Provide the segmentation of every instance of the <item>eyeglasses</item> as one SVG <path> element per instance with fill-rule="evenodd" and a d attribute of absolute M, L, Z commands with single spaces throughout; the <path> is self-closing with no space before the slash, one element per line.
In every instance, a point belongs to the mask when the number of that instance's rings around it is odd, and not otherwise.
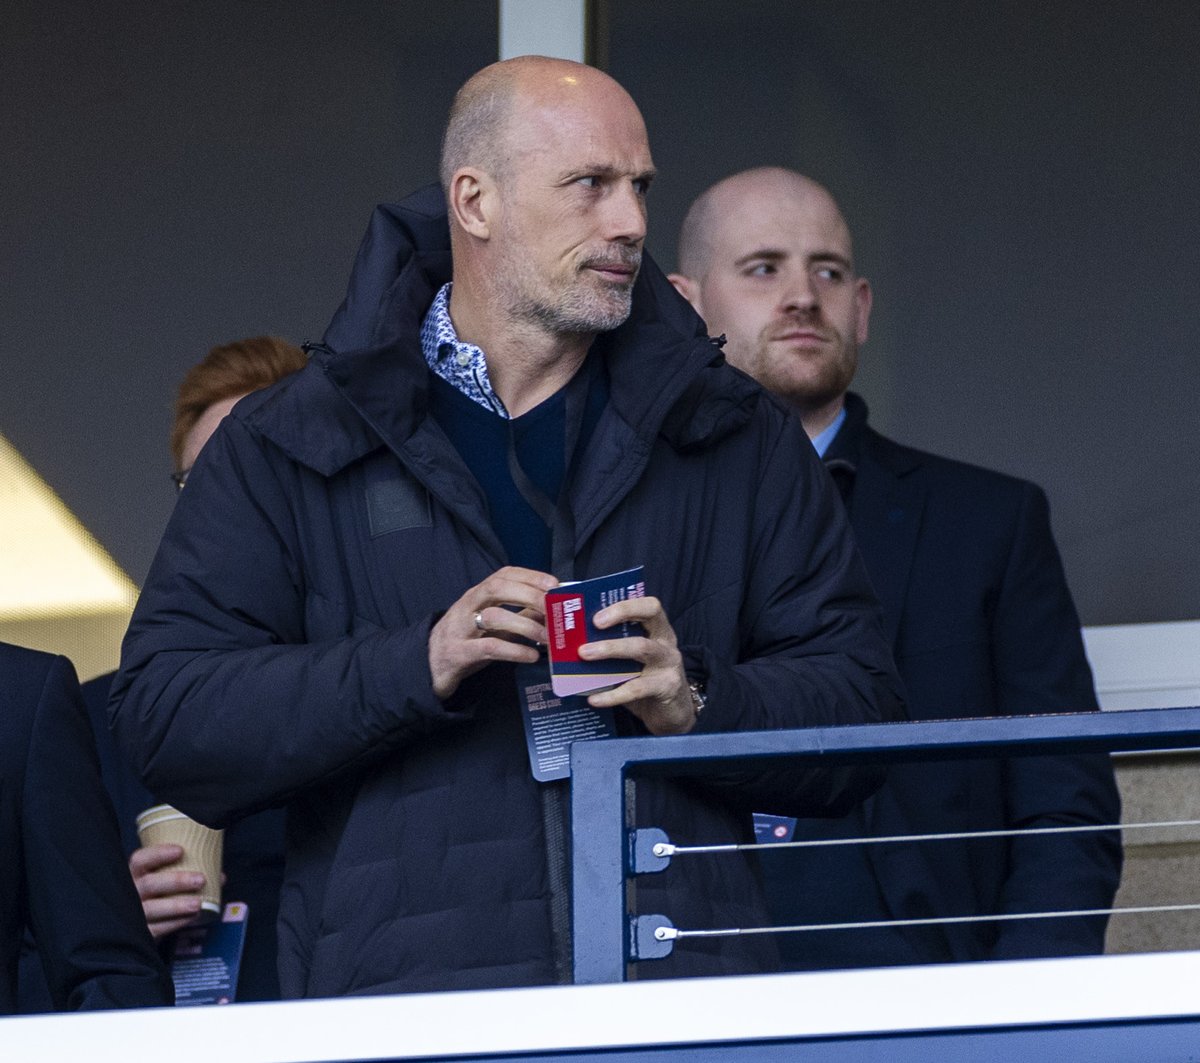
<path fill-rule="evenodd" d="M 177 493 L 182 491 L 187 481 L 191 468 L 170 473 L 170 477 L 176 488 Z"/>

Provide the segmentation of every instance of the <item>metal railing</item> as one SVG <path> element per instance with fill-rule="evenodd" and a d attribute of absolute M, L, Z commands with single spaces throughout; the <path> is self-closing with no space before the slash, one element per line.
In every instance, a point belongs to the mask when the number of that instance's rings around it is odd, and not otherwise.
<path fill-rule="evenodd" d="M 751 760 L 792 758 L 818 768 L 860 763 L 886 763 L 917 759 L 961 759 L 1092 752 L 1167 750 L 1200 747 L 1200 708 L 1171 708 L 1040 716 L 946 720 L 829 728 L 624 739 L 576 744 L 572 749 L 572 822 L 574 978 L 577 985 L 624 981 L 629 963 L 667 955 L 678 933 L 664 913 L 627 914 L 627 887 L 633 876 L 658 870 L 669 856 L 666 835 L 650 826 L 637 830 L 630 818 L 627 790 L 642 773 L 668 774 L 681 768 L 702 765 L 715 771 Z"/>
<path fill-rule="evenodd" d="M 321 1063 L 367 1060 L 520 1060 L 527 1063 L 572 1059 L 610 1063 L 656 1059 L 751 1061 L 804 1059 L 813 1063 L 854 1063 L 867 1058 L 909 1063 L 970 1058 L 981 1063 L 1052 1058 L 1062 1063 L 1189 1063 L 1200 1043 L 1200 951 L 762 976 L 559 987 L 10 1018 L 0 1020 L 0 1060 L 42 1063 L 86 1059 L 91 1063 L 122 1063 L 137 1044 L 169 1045 L 175 1063 Z M 829 729 L 604 741 L 577 745 L 572 752 L 576 979 L 579 983 L 620 983 L 638 946 L 629 940 L 624 887 L 639 858 L 655 859 L 653 835 L 641 836 L 641 855 L 631 851 L 625 792 L 641 772 L 671 774 L 684 765 L 722 766 L 759 758 L 799 757 L 817 765 L 1077 752 L 1165 750 L 1200 747 L 1200 708 L 1111 712 L 1050 717 L 944 721 Z"/>

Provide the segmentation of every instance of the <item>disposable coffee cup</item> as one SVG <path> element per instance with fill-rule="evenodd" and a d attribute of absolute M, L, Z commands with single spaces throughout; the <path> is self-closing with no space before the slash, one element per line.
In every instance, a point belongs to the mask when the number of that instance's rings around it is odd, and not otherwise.
<path fill-rule="evenodd" d="M 221 910 L 221 877 L 224 831 L 206 827 L 169 805 L 159 805 L 147 809 L 138 815 L 136 822 L 140 842 L 143 847 L 162 844 L 174 844 L 183 848 L 182 859 L 171 866 L 171 870 L 203 873 L 206 883 L 200 895 L 202 906 L 196 922 L 209 922 L 219 917 Z"/>

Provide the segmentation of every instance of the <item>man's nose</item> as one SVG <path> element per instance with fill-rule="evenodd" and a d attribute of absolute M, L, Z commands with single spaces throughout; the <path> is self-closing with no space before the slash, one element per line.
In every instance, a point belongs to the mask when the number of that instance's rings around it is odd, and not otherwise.
<path fill-rule="evenodd" d="M 786 313 L 811 313 L 819 307 L 819 294 L 814 280 L 807 271 L 796 271 L 786 275 L 780 294 L 780 309 Z"/>
<path fill-rule="evenodd" d="M 632 182 L 622 182 L 613 192 L 607 205 L 605 235 L 608 239 L 629 243 L 639 243 L 645 238 L 647 230 L 647 217 L 645 197 L 634 186 Z"/>

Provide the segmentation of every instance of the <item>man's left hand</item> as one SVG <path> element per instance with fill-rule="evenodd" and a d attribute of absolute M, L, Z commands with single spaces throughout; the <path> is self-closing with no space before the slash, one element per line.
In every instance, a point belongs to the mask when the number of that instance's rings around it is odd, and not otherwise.
<path fill-rule="evenodd" d="M 617 658 L 633 659 L 643 664 L 642 674 L 612 689 L 590 695 L 588 701 L 595 709 L 623 706 L 637 716 L 653 735 L 676 735 L 688 733 L 695 725 L 696 713 L 675 634 L 659 600 L 652 596 L 624 600 L 597 612 L 593 620 L 596 628 L 605 629 L 627 621 L 636 621 L 645 628 L 646 635 L 587 643 L 580 648 L 580 656 L 589 661 Z"/>

